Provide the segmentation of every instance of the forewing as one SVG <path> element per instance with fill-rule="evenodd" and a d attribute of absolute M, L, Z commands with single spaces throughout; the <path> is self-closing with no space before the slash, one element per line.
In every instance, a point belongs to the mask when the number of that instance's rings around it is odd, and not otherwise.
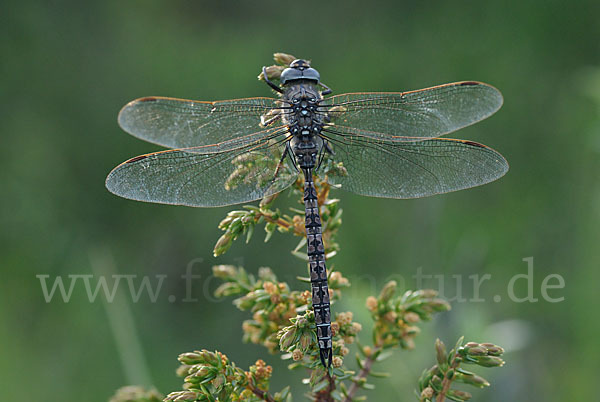
<path fill-rule="evenodd" d="M 417 198 L 469 188 L 491 182 L 503 176 L 508 171 L 508 164 L 502 155 L 490 148 L 472 141 L 449 139 L 432 139 L 423 141 L 403 142 L 391 142 L 374 141 L 363 137 L 349 138 L 330 138 L 335 155 L 326 156 L 342 164 L 342 169 L 336 169 L 337 174 L 327 177 L 330 183 L 340 185 L 341 189 L 367 196 L 391 198 Z"/>
<path fill-rule="evenodd" d="M 120 125 L 125 131 L 138 138 L 160 145 L 171 148 L 184 148 L 211 145 L 236 139 L 238 145 L 244 145 L 252 142 L 251 133 L 260 134 L 266 129 L 260 125 L 262 115 L 266 114 L 277 108 L 274 98 L 251 98 L 210 102 L 205 102 L 162 97 L 147 97 L 135 100 L 124 106 L 119 114 L 118 120 Z"/>
<path fill-rule="evenodd" d="M 286 188 L 296 180 L 298 173 L 287 160 L 277 169 L 285 145 L 274 139 L 268 143 L 248 146 L 232 151 L 210 153 L 209 147 L 205 147 L 206 153 L 199 153 L 197 149 L 188 150 L 184 149 L 166 151 L 139 156 L 131 159 L 116 167 L 107 177 L 106 186 L 111 192 L 125 198 L 141 201 L 201 207 L 217 207 L 253 201 L 279 192 Z"/>
<path fill-rule="evenodd" d="M 503 100 L 501 93 L 495 88 L 487 84 L 476 82 L 457 82 L 409 92 L 385 93 L 351 93 L 330 97 L 321 102 L 320 112 L 329 114 L 332 125 L 325 129 L 343 133 L 390 141 L 413 141 L 417 139 L 434 138 L 473 124 L 491 115 L 501 107 Z"/>

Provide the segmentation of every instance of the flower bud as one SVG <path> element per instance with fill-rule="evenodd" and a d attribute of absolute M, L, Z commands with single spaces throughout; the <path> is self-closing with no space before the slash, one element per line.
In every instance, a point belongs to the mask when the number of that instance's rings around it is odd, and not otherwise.
<path fill-rule="evenodd" d="M 471 394 L 467 392 L 458 390 L 451 390 L 453 389 L 449 390 L 447 394 L 448 398 L 453 400 L 454 401 L 466 401 L 472 398 Z"/>
<path fill-rule="evenodd" d="M 499 356 L 503 354 L 505 350 L 501 347 L 493 344 L 486 343 L 482 343 L 481 346 L 486 348 L 488 353 L 488 355 L 495 356 Z"/>
<path fill-rule="evenodd" d="M 280 348 L 282 351 L 286 351 L 293 343 L 295 336 L 295 330 L 292 328 L 288 327 L 287 331 L 284 332 L 279 341 Z"/>
<path fill-rule="evenodd" d="M 506 363 L 501 358 L 494 356 L 481 356 L 474 358 L 477 359 L 475 363 L 483 367 L 501 367 Z"/>
<path fill-rule="evenodd" d="M 434 390 L 439 392 L 442 388 L 442 379 L 436 375 L 434 375 L 431 380 L 430 383 Z"/>
<path fill-rule="evenodd" d="M 434 395 L 434 391 L 431 387 L 427 386 L 429 387 L 424 388 L 422 392 L 421 393 L 421 397 L 427 399 L 432 399 Z"/>
<path fill-rule="evenodd" d="M 305 351 L 308 349 L 312 342 L 312 338 L 311 337 L 308 333 L 304 333 L 300 338 L 300 341 L 299 341 L 301 349 L 304 351 Z"/>
<path fill-rule="evenodd" d="M 288 66 L 292 63 L 291 62 L 297 59 L 295 56 L 289 54 L 283 53 L 274 53 L 273 57 L 276 63 L 283 65 Z"/>
<path fill-rule="evenodd" d="M 303 360 L 302 359 L 304 356 L 303 352 L 301 350 L 297 349 L 295 349 L 292 353 L 292 359 L 295 361 Z"/>
<path fill-rule="evenodd" d="M 185 401 L 194 401 L 199 400 L 197 399 L 201 397 L 198 393 L 191 391 L 180 391 L 176 392 L 173 392 L 168 395 L 167 396 L 164 400 L 165 401 L 178 401 L 176 402 Z"/>
<path fill-rule="evenodd" d="M 484 348 L 480 346 L 476 346 L 474 347 L 465 347 L 464 349 L 466 353 L 470 356 L 486 356 L 488 351 Z"/>
<path fill-rule="evenodd" d="M 457 379 L 466 384 L 472 385 L 477 387 L 480 388 L 486 387 L 490 385 L 488 381 L 481 377 L 477 375 L 473 374 L 467 375 L 463 373 L 457 373 Z"/>
<path fill-rule="evenodd" d="M 374 312 L 376 311 L 378 304 L 377 299 L 373 296 L 369 296 L 366 300 L 366 306 L 369 311 Z"/>
<path fill-rule="evenodd" d="M 187 353 L 183 353 L 178 356 L 178 360 L 182 363 L 188 365 L 192 365 L 196 364 L 201 363 L 203 362 L 202 357 L 199 353 L 193 352 L 189 352 Z"/>
<path fill-rule="evenodd" d="M 260 201 L 259 206 L 261 209 L 264 208 L 273 202 L 277 197 L 279 193 L 275 193 L 277 194 L 274 194 L 266 196 Z"/>
<path fill-rule="evenodd" d="M 231 247 L 233 239 L 230 233 L 227 232 L 221 236 L 218 240 L 213 250 L 213 254 L 215 257 L 219 256 L 223 254 Z"/>
<path fill-rule="evenodd" d="M 445 346 L 443 342 L 438 338 L 435 343 L 436 354 L 436 358 L 439 365 L 441 366 L 446 364 L 447 354 Z"/>
<path fill-rule="evenodd" d="M 222 279 L 236 276 L 238 272 L 237 268 L 235 266 L 231 265 L 218 265 L 212 267 L 213 274 L 218 278 Z"/>
<path fill-rule="evenodd" d="M 341 367 L 343 363 L 343 359 L 342 358 L 338 356 L 334 356 L 332 362 L 333 367 L 337 368 Z"/>
<path fill-rule="evenodd" d="M 438 294 L 439 293 L 435 290 L 431 289 L 421 289 L 416 291 L 415 290 L 414 294 L 422 298 L 435 298 Z"/>
<path fill-rule="evenodd" d="M 397 287 L 397 282 L 392 280 L 385 285 L 380 294 L 380 299 L 385 302 L 390 300 L 393 296 L 395 294 Z"/>
<path fill-rule="evenodd" d="M 416 323 L 420 321 L 420 317 L 417 313 L 409 311 L 404 314 L 404 321 L 408 323 Z"/>

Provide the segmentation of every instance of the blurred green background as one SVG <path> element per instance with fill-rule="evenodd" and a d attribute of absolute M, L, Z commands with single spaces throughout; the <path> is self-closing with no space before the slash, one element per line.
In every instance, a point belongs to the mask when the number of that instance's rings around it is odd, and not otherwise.
<path fill-rule="evenodd" d="M 118 387 L 133 382 L 153 383 L 163 393 L 180 389 L 181 380 L 175 376 L 177 354 L 198 348 L 219 349 L 244 368 L 261 356 L 275 367 L 274 390 L 292 382 L 298 401 L 304 388 L 276 356 L 265 356 L 261 347 L 241 344 L 241 322 L 246 316 L 226 301 L 214 302 L 208 291 L 216 286 L 209 276 L 213 264 L 243 264 L 250 272 L 266 264 L 295 287 L 304 286 L 293 279 L 306 271 L 304 265 L 288 253 L 298 240 L 281 234 L 265 245 L 258 234 L 248 246 L 239 240 L 224 257 L 212 258 L 212 247 L 221 232 L 215 227 L 230 208 L 202 209 L 145 204 L 117 198 L 104 189 L 104 179 L 112 167 L 129 157 L 159 149 L 125 134 L 115 122 L 120 107 L 135 98 L 152 94 L 206 100 L 270 95 L 268 87 L 255 79 L 262 66 L 272 64 L 272 52 L 285 51 L 311 60 L 334 92 L 410 90 L 458 80 L 483 80 L 501 89 L 506 101 L 494 117 L 454 135 L 479 141 L 500 151 L 512 165 L 508 175 L 488 186 L 426 199 L 403 201 L 365 198 L 338 191 L 345 212 L 340 237 L 342 252 L 331 262 L 354 282 L 337 311 L 352 309 L 364 325 L 362 341 L 369 342 L 368 317 L 363 300 L 392 276 L 415 288 L 415 272 L 444 276 L 444 294 L 451 299 L 458 294 L 474 299 L 471 275 L 492 275 L 480 288 L 480 301 L 454 302 L 452 311 L 425 325 L 414 352 L 402 351 L 382 365 L 393 377 L 376 381 L 370 401 L 410 400 L 420 371 L 434 363 L 433 343 L 437 336 L 451 345 L 463 333 L 468 340 L 495 342 L 508 348 L 505 368 L 479 372 L 492 381 L 492 388 L 475 394 L 475 401 L 593 401 L 597 382 L 600 326 L 597 318 L 600 251 L 598 246 L 600 215 L 600 2 L 586 1 L 456 2 L 355 1 L 327 2 L 79 1 L 7 1 L 2 2 L 0 139 L 1 218 L 0 345 L 0 400 L 106 401 Z M 37 275 L 47 275 L 50 286 L 57 276 L 113 274 L 167 276 L 157 301 L 103 303 L 101 295 L 91 304 L 80 281 L 67 304 L 57 295 L 47 304 Z M 534 257 L 533 290 L 537 303 L 509 301 L 507 287 L 512 277 L 527 272 L 526 257 Z M 545 276 L 561 274 L 565 288 L 549 290 L 549 296 L 565 300 L 550 304 L 539 292 Z M 181 276 L 190 262 L 199 278 L 194 284 L 195 303 L 180 302 L 187 290 Z M 529 284 L 519 279 L 514 287 L 518 297 L 526 296 Z M 422 286 L 439 287 L 435 277 Z M 178 296 L 171 304 L 166 295 Z"/>

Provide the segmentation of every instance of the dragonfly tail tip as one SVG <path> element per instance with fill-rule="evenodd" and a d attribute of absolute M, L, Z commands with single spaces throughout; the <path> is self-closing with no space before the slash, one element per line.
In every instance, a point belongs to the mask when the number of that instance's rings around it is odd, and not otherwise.
<path fill-rule="evenodd" d="M 333 352 L 331 348 L 327 348 L 323 349 L 320 349 L 320 359 L 323 366 L 325 368 L 331 367 L 332 363 L 333 356 Z"/>

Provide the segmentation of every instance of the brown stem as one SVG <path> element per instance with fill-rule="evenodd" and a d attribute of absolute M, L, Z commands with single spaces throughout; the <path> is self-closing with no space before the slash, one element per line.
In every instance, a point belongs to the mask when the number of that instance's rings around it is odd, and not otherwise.
<path fill-rule="evenodd" d="M 436 397 L 436 402 L 443 402 L 445 401 L 447 392 L 449 391 L 452 383 L 452 379 L 447 378 L 447 376 L 445 372 L 444 374 L 444 378 L 442 382 L 442 389 L 438 395 Z M 450 366 L 451 369 L 456 369 L 458 365 L 458 363 L 455 356 L 452 361 L 452 363 Z"/>
<path fill-rule="evenodd" d="M 332 393 L 335 389 L 335 382 L 334 378 L 329 375 L 329 373 L 327 373 L 327 378 L 329 383 L 328 388 L 315 394 L 315 398 L 314 401 L 317 402 L 334 402 L 333 396 L 331 395 Z"/>
<path fill-rule="evenodd" d="M 446 393 L 450 390 L 451 380 L 444 378 L 443 382 L 442 383 L 442 389 L 439 394 L 436 398 L 436 402 L 443 402 L 445 401 Z"/>
<path fill-rule="evenodd" d="M 275 402 L 274 398 L 266 391 L 264 391 L 258 388 L 251 382 L 249 382 L 247 388 L 260 398 L 265 401 L 271 402 Z"/>
<path fill-rule="evenodd" d="M 381 348 L 381 345 L 374 348 L 369 357 L 367 357 L 363 366 L 358 375 L 353 378 L 353 382 L 350 388 L 346 397 L 343 402 L 351 402 L 354 395 L 359 389 L 359 383 L 368 376 L 371 370 L 372 366 L 375 361 L 375 357 Z"/>
<path fill-rule="evenodd" d="M 264 217 L 265 220 L 270 223 L 274 223 L 286 229 L 288 229 L 293 225 L 282 218 L 276 219 L 274 219 L 270 216 L 266 214 L 261 214 L 255 218 L 255 222 L 259 220 L 260 216 Z"/>
<path fill-rule="evenodd" d="M 259 214 L 261 215 L 256 215 L 255 220 L 257 223 L 261 216 L 264 217 L 265 221 L 269 222 L 270 223 L 274 223 L 279 226 L 287 230 L 288 230 L 295 225 L 294 224 L 290 222 L 289 222 L 282 218 L 274 219 L 270 216 L 266 214 L 262 213 Z M 304 228 L 304 226 L 302 226 L 302 231 L 298 231 L 294 227 L 294 231 L 296 235 L 305 235 Z"/>

